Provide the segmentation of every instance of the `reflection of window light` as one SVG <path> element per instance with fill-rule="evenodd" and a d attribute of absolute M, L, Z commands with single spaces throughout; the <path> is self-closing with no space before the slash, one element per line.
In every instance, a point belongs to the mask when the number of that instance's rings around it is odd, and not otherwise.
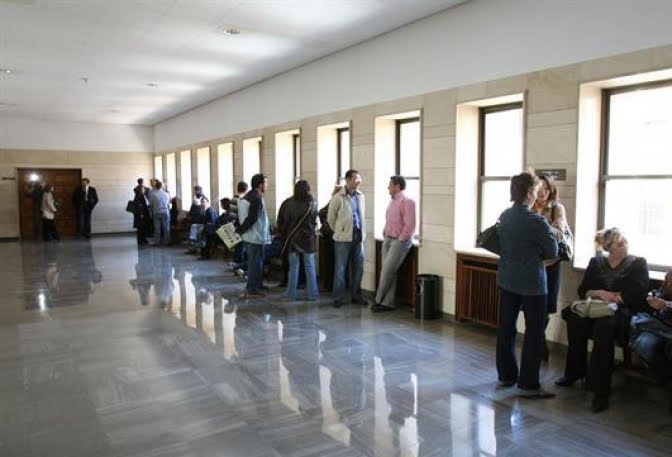
<path fill-rule="evenodd" d="M 31 173 L 28 178 L 30 182 L 35 182 L 39 181 L 40 177 L 35 173 Z"/>
<path fill-rule="evenodd" d="M 38 295 L 38 308 L 42 311 L 46 310 L 47 309 L 46 302 L 46 298 L 44 293 L 42 292 L 41 291 Z"/>

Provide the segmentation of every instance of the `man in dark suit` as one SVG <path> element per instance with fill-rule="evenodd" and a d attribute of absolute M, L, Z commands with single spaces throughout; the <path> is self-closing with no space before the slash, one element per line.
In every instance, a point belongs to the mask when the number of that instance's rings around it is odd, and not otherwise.
<path fill-rule="evenodd" d="M 73 193 L 72 198 L 73 203 L 76 213 L 76 222 L 77 236 L 80 237 L 91 238 L 91 215 L 94 208 L 98 202 L 97 190 L 88 184 L 90 184 L 89 178 L 83 178 L 81 184 L 81 186 L 76 188 Z"/>

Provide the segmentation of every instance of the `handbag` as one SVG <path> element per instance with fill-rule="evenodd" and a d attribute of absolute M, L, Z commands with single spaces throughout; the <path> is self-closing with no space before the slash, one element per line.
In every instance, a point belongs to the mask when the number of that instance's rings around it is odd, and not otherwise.
<path fill-rule="evenodd" d="M 135 203 L 133 200 L 129 200 L 127 203 L 125 211 L 127 212 L 134 213 L 135 213 L 136 207 Z"/>
<path fill-rule="evenodd" d="M 618 305 L 614 303 L 610 303 L 602 300 L 598 300 L 588 297 L 587 299 L 574 301 L 570 306 L 571 311 L 583 318 L 588 318 L 595 319 L 612 316 L 618 308 Z"/>
<path fill-rule="evenodd" d="M 501 252 L 499 236 L 498 232 L 499 222 L 487 228 L 477 235 L 476 246 L 485 249 L 491 252 L 496 254 L 500 254 Z"/>

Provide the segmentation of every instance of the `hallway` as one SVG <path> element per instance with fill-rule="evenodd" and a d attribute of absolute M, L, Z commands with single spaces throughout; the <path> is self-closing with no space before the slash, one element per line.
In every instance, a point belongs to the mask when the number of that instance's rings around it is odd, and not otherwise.
<path fill-rule="evenodd" d="M 220 260 L 201 262 L 177 248 L 136 248 L 134 237 L 99 237 L 89 241 L 66 241 L 57 244 L 0 243 L 2 302 L 0 306 L 0 457 L 76 457 L 335 456 L 640 456 L 668 455 L 672 445 L 672 417 L 667 409 L 670 393 L 615 375 L 612 409 L 597 416 L 588 411 L 590 396 L 579 388 L 559 390 L 551 384 L 561 373 L 565 354 L 557 347 L 542 370 L 543 382 L 559 396 L 547 401 L 519 400 L 512 389 L 498 389 L 494 364 L 494 332 L 466 325 L 415 320 L 409 311 L 372 315 L 368 309 L 351 305 L 334 310 L 325 298 L 320 304 L 282 304 L 280 289 L 261 300 L 239 300 L 243 285 Z"/>

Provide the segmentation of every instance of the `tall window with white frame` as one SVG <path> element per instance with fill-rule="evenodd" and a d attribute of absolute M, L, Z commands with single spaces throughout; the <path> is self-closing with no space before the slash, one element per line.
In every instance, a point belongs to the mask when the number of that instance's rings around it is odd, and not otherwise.
<path fill-rule="evenodd" d="M 672 194 L 672 106 L 672 80 L 611 89 L 603 91 L 604 109 L 602 147 L 599 227 L 619 227 L 625 232 L 629 242 L 630 251 L 646 258 L 652 270 L 664 271 L 672 265 L 672 248 L 667 230 L 672 222 L 672 208 L 667 201 L 667 197 Z"/>
<path fill-rule="evenodd" d="M 218 173 L 219 180 L 218 195 L 219 199 L 226 197 L 231 198 L 234 194 L 234 175 L 233 152 L 233 143 L 229 142 L 230 143 L 219 144 L 217 147 Z"/>
<path fill-rule="evenodd" d="M 187 210 L 190 208 L 192 197 L 192 181 L 191 158 L 191 150 L 185 150 L 180 152 L 180 185 L 182 208 Z"/>
<path fill-rule="evenodd" d="M 243 179 L 249 184 L 251 181 L 252 176 L 261 172 L 262 162 L 262 139 L 260 137 L 244 140 L 243 143 Z"/>
<path fill-rule="evenodd" d="M 479 165 L 480 175 L 478 193 L 479 210 L 478 215 L 478 230 L 481 231 L 495 223 L 503 210 L 510 206 L 510 176 L 520 173 L 523 167 L 523 108 L 522 103 L 507 104 L 480 108 L 479 125 Z"/>
<path fill-rule="evenodd" d="M 164 180 L 163 175 L 163 156 L 159 155 L 154 157 L 154 178 L 159 180 L 162 181 Z M 149 182 L 149 180 L 146 180 L 146 186 Z"/>
<path fill-rule="evenodd" d="M 351 165 L 350 129 L 349 127 L 337 128 L 337 169 L 336 182 L 344 178 L 346 172 L 350 169 Z"/>
<path fill-rule="evenodd" d="M 177 194 L 177 184 L 176 161 L 176 153 L 169 153 L 166 157 L 166 165 L 167 171 L 166 182 L 164 183 L 164 187 L 166 191 L 170 192 L 172 197 L 175 197 Z"/>
<path fill-rule="evenodd" d="M 301 142 L 299 133 L 292 134 L 293 166 L 293 176 L 294 182 L 300 179 L 301 175 Z"/>
<path fill-rule="evenodd" d="M 404 177 L 406 181 L 406 195 L 411 198 L 416 202 L 416 230 L 414 237 L 417 239 L 419 235 L 420 219 L 421 194 L 420 175 L 421 153 L 420 155 L 421 133 L 421 123 L 418 117 L 402 119 L 396 120 L 396 136 L 395 173 Z"/>
<path fill-rule="evenodd" d="M 197 149 L 197 184 L 201 186 L 203 190 L 203 194 L 210 199 L 211 197 L 211 187 L 210 164 L 210 146 Z"/>

